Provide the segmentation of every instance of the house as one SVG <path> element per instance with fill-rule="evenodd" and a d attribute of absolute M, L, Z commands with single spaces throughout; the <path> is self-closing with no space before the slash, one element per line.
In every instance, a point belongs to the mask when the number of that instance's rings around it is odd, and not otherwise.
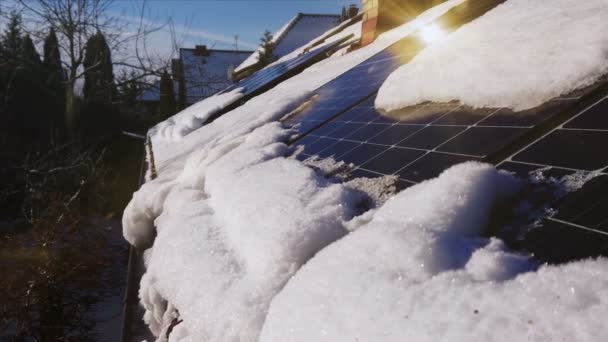
<path fill-rule="evenodd" d="M 177 101 L 182 98 L 187 107 L 205 98 L 210 96 L 232 84 L 231 71 L 246 59 L 253 52 L 245 50 L 231 50 L 209 49 L 204 45 L 197 45 L 193 48 L 179 48 L 179 58 L 173 59 L 171 65 L 171 72 L 174 82 L 174 91 Z M 142 105 L 144 114 L 142 116 L 146 117 L 155 114 L 158 110 L 158 106 L 160 99 L 160 81 L 157 81 L 142 93 L 138 99 Z M 183 79 L 183 87 L 179 86 Z"/>
<path fill-rule="evenodd" d="M 608 153 L 608 75 L 606 35 L 588 35 L 589 29 L 603 24 L 605 0 L 539 2 L 526 0 L 478 0 L 418 1 L 375 0 L 363 2 L 363 14 L 320 34 L 288 55 L 150 129 L 148 161 L 156 171 L 134 196 L 123 216 L 124 237 L 145 256 L 146 271 L 141 280 L 139 295 L 146 312 L 144 319 L 158 339 L 269 341 L 464 341 L 559 340 L 602 341 L 608 339 L 602 320 L 608 313 Z M 401 3 L 404 23 L 387 19 Z"/>
<path fill-rule="evenodd" d="M 299 47 L 318 37 L 325 32 L 339 25 L 342 19 L 340 15 L 324 14 L 316 14 L 298 13 L 282 27 L 273 34 L 273 40 L 275 47 L 272 54 L 278 59 L 287 55 L 295 50 Z M 239 65 L 234 69 L 235 79 L 239 80 L 249 75 L 256 69 L 256 65 L 261 47 L 250 55 Z M 358 10 L 356 6 L 352 4 L 349 8 L 348 18 L 353 17 L 357 15 Z"/>

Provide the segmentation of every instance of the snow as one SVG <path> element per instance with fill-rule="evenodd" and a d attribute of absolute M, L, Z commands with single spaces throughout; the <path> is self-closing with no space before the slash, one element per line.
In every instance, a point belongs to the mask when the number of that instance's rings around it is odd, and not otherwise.
<path fill-rule="evenodd" d="M 158 139 L 173 141 L 181 139 L 185 135 L 201 127 L 204 122 L 212 115 L 232 103 L 243 97 L 242 88 L 238 88 L 229 92 L 216 95 L 190 106 L 166 120 L 158 124 L 148 131 L 148 135 Z"/>
<path fill-rule="evenodd" d="M 288 61 L 304 53 L 309 50 L 319 49 L 330 45 L 350 35 L 353 36 L 341 44 L 346 47 L 360 39 L 361 35 L 362 22 L 358 21 L 349 25 L 341 25 L 337 28 L 332 28 L 318 38 L 316 38 L 280 58 L 271 64 L 272 65 Z M 342 28 L 341 32 L 334 33 L 338 28 Z M 342 24 L 350 24 L 350 22 L 346 21 Z M 324 41 L 320 44 L 318 44 L 319 41 Z"/>
<path fill-rule="evenodd" d="M 149 130 L 158 177 L 145 183 L 130 202 L 123 215 L 124 237 L 145 254 L 146 272 L 141 281 L 140 300 L 146 311 L 144 318 L 160 341 L 171 328 L 170 341 L 258 341 L 322 340 L 347 341 L 355 340 L 385 341 L 411 335 L 413 340 L 471 340 L 461 336 L 468 331 L 490 340 L 510 335 L 509 327 L 539 340 L 554 332 L 583 341 L 603 333 L 595 318 L 607 316 L 605 259 L 585 261 L 559 267 L 537 266 L 526 256 L 512 253 L 497 239 L 481 238 L 492 205 L 516 192 L 520 185 L 514 178 L 487 165 L 469 163 L 453 167 L 438 178 L 407 189 L 393 196 L 395 179 L 389 177 L 373 180 L 362 179 L 341 183 L 336 174 L 343 165 L 317 162 L 314 169 L 295 159 L 285 142 L 293 133 L 276 121 L 311 97 L 314 90 L 446 12 L 464 0 L 451 0 L 424 13 L 419 18 L 379 37 L 374 43 L 348 54 L 320 62 L 202 127 L 207 118 L 228 104 L 242 98 L 241 90 L 211 96 Z M 474 309 L 480 311 L 474 321 L 469 317 Z M 488 333 L 491 327 L 504 334 Z M 373 208 L 360 215 L 362 207 Z M 183 320 L 175 326 L 171 324 L 174 319 Z"/>
<path fill-rule="evenodd" d="M 195 340 L 226 341 L 234 340 L 255 341 L 264 320 L 267 307 L 272 298 L 303 263 L 323 247 L 347 233 L 341 222 L 352 217 L 358 194 L 340 185 L 331 183 L 294 159 L 279 158 L 288 152 L 284 144 L 275 142 L 279 136 L 285 136 L 286 132 L 276 122 L 257 129 L 245 138 L 239 146 L 223 151 L 223 157 L 211 164 L 209 160 L 217 157 L 213 154 L 199 153 L 191 157 L 179 178 L 179 183 L 166 193 L 163 211 L 155 220 L 158 235 L 147 257 L 147 271 L 142 281 L 141 300 L 148 313 L 145 318 L 157 335 L 166 327 L 167 317 L 166 301 L 177 308 L 187 334 Z M 196 170 L 207 169 L 204 178 Z"/>
<path fill-rule="evenodd" d="M 553 0 L 549 1 L 509 0 L 484 15 L 424 49 L 411 62 L 400 67 L 390 75 L 380 89 L 376 101 L 376 107 L 389 111 L 428 101 L 437 102 L 457 101 L 473 107 L 507 107 L 517 111 L 535 107 L 551 99 L 592 84 L 608 71 L 608 34 L 601 27 L 606 27 L 605 19 L 608 15 L 608 0 Z"/>
<path fill-rule="evenodd" d="M 602 259 L 581 261 L 561 266 L 538 266 L 526 256 L 509 252 L 501 240 L 482 238 L 492 205 L 514 194 L 519 188 L 518 182 L 509 174 L 497 171 L 488 165 L 470 162 L 452 167 L 436 178 L 406 189 L 390 199 L 353 232 L 324 249 L 299 270 L 272 302 L 261 336 L 260 341 L 553 341 L 605 341 L 608 337 L 608 331 L 602 328 L 603 318 L 608 312 L 608 260 Z"/>

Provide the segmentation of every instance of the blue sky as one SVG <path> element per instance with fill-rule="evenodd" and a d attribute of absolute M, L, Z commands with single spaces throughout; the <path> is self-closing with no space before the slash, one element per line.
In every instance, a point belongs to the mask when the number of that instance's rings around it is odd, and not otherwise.
<path fill-rule="evenodd" d="M 177 35 L 182 37 L 183 47 L 190 47 L 196 44 L 203 44 L 217 48 L 234 48 L 234 36 L 239 35 L 239 48 L 251 50 L 256 48 L 263 33 L 267 29 L 273 32 L 282 26 L 298 12 L 339 14 L 342 7 L 354 3 L 361 7 L 361 0 L 148 0 L 146 17 L 149 21 L 161 23 L 172 17 Z M 117 0 L 113 6 L 112 11 L 119 16 L 137 18 L 142 2 L 138 0 Z"/>

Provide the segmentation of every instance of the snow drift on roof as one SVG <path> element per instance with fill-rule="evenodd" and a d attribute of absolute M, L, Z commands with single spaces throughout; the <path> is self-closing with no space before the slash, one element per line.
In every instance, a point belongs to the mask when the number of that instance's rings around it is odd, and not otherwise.
<path fill-rule="evenodd" d="M 473 107 L 507 107 L 516 110 L 523 110 L 537 106 L 551 99 L 589 85 L 608 72 L 608 30 L 598 28 L 605 27 L 608 16 L 608 0 L 554 0 L 550 1 L 510 0 L 420 52 L 412 61 L 393 72 L 380 89 L 375 106 L 388 111 L 427 101 L 446 102 L 456 100 Z"/>
<path fill-rule="evenodd" d="M 437 178 L 409 188 L 392 198 L 374 214 L 370 221 L 352 233 L 322 250 L 294 276 L 272 302 L 262 333 L 260 341 L 385 341 L 555 341 L 603 341 L 608 339 L 608 330 L 602 328 L 604 315 L 608 312 L 608 260 L 602 259 L 577 262 L 562 266 L 543 266 L 535 272 L 536 264 L 525 256 L 509 252 L 501 240 L 479 237 L 487 223 L 490 206 L 517 189 L 517 182 L 507 174 L 495 171 L 491 166 L 471 162 L 452 167 Z"/>
<path fill-rule="evenodd" d="M 329 29 L 334 27 L 340 23 L 340 16 L 336 15 L 308 14 L 299 13 L 277 31 L 273 34 L 273 40 L 276 44 L 275 48 L 273 52 L 276 57 L 281 58 Z M 234 72 L 238 72 L 255 64 L 258 60 L 259 53 L 263 50 L 261 46 L 236 68 Z"/>

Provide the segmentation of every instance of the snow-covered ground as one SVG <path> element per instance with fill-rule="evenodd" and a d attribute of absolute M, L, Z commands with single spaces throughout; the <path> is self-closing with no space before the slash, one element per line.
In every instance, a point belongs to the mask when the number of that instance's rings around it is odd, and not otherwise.
<path fill-rule="evenodd" d="M 409 63 L 402 66 L 390 75 L 379 91 L 376 101 L 376 107 L 389 111 L 428 101 L 437 102 L 449 102 L 455 100 L 473 107 L 504 107 L 520 110 L 535 107 L 551 99 L 592 84 L 608 71 L 608 0 L 553 0 L 547 1 L 509 0 L 478 19 L 433 44 L 422 51 Z"/>
<path fill-rule="evenodd" d="M 566 336 L 566 340 L 601 341 L 607 337 L 600 320 L 608 314 L 608 278 L 605 259 L 582 261 L 562 266 L 537 266 L 529 257 L 510 252 L 500 240 L 483 238 L 492 205 L 517 193 L 521 183 L 510 175 L 483 164 L 470 163 L 454 166 L 435 179 L 419 184 L 385 200 L 394 189 L 390 177 L 373 181 L 363 180 L 342 183 L 336 178 L 325 177 L 324 173 L 343 166 L 317 161 L 314 169 L 290 156 L 292 151 L 285 143 L 291 132 L 276 121 L 310 97 L 313 91 L 388 46 L 424 26 L 464 0 L 450 0 L 422 14 L 419 18 L 379 37 L 373 44 L 348 54 L 324 60 L 201 128 L 207 117 L 240 95 L 239 90 L 208 98 L 150 130 L 158 177 L 142 185 L 123 214 L 124 238 L 137 247 L 145 250 L 146 273 L 141 281 L 140 300 L 146 311 L 145 320 L 161 341 L 171 328 L 170 341 L 354 341 L 427 340 L 431 341 L 554 340 Z M 371 202 L 376 208 L 361 214 L 360 209 Z M 170 325 L 176 317 L 182 322 L 174 326 Z"/>

